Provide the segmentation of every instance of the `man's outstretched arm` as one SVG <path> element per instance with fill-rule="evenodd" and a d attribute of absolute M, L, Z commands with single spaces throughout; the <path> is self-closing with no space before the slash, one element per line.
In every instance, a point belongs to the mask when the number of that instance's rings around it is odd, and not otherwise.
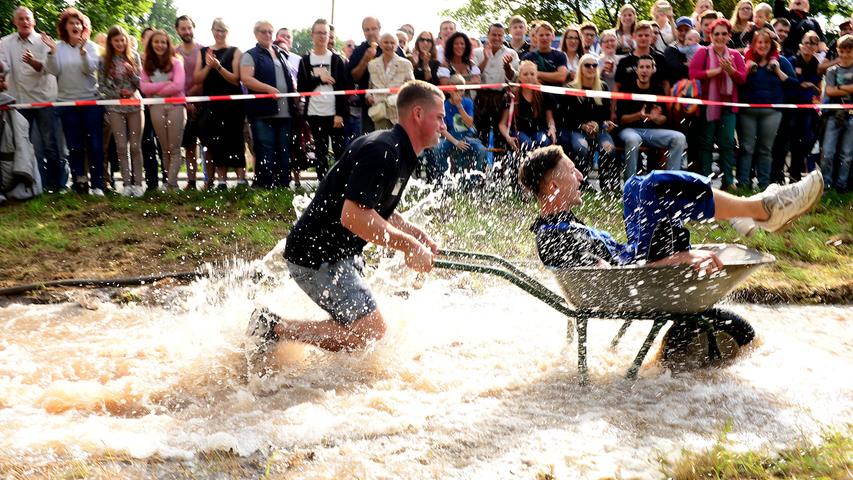
<path fill-rule="evenodd" d="M 343 226 L 364 240 L 380 246 L 392 248 L 404 252 L 407 266 L 417 271 L 426 272 L 432 270 L 433 253 L 429 250 L 433 247 L 424 243 L 414 235 L 407 232 L 382 218 L 375 210 L 351 200 L 345 199 L 341 215 L 341 222 Z M 421 230 L 400 217 L 406 228 L 413 228 L 425 236 Z"/>

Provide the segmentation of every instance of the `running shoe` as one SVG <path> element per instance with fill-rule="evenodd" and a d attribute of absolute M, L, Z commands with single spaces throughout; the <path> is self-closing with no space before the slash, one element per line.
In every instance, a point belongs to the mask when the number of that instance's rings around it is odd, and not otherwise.
<path fill-rule="evenodd" d="M 776 232 L 785 227 L 799 217 L 813 208 L 820 201 L 824 186 L 824 181 L 820 170 L 814 170 L 796 183 L 781 187 L 774 193 L 768 195 L 763 198 L 764 206 L 770 216 L 768 220 L 755 222 L 757 226 L 769 232 Z"/>

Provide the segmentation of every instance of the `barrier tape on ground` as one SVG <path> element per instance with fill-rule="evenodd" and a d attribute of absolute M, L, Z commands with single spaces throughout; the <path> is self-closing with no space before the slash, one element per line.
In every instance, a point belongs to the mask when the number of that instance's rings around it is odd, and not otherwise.
<path fill-rule="evenodd" d="M 532 84 L 505 83 L 505 84 L 444 85 L 437 87 L 443 90 L 495 90 L 516 87 L 540 91 L 551 94 L 630 101 L 713 106 L 722 106 L 742 108 L 767 108 L 833 110 L 853 110 L 853 104 L 769 104 L 715 101 L 668 96 L 574 89 L 572 88 Z M 55 102 L 22 103 L 0 106 L 0 110 L 13 109 L 26 109 L 52 107 L 87 106 L 129 106 L 196 103 L 207 102 L 306 97 L 329 95 L 391 94 L 399 92 L 399 87 L 393 88 L 340 90 L 316 92 L 298 92 L 271 94 L 253 94 L 130 99 L 90 100 Z"/>

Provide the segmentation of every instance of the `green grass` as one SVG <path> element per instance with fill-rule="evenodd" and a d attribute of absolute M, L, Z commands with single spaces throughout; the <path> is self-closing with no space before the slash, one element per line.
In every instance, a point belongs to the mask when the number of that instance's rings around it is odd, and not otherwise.
<path fill-rule="evenodd" d="M 155 192 L 139 200 L 114 195 L 102 198 L 47 194 L 27 202 L 5 205 L 0 210 L 0 270 L 11 273 L 0 281 L 6 284 L 82 275 L 105 277 L 118 271 L 124 274 L 146 274 L 178 269 L 190 269 L 206 261 L 219 261 L 237 255 L 247 259 L 260 257 L 286 235 L 294 220 L 292 191 L 268 191 L 237 188 L 226 191 Z M 777 265 L 760 271 L 746 282 L 745 289 L 759 289 L 783 301 L 851 301 L 843 297 L 853 286 L 853 194 L 828 193 L 821 205 L 783 234 L 758 233 L 749 239 L 742 238 L 726 223 L 691 224 L 693 243 L 736 242 L 776 255 Z M 443 247 L 491 252 L 521 263 L 539 265 L 530 227 L 537 213 L 534 199 L 518 194 L 496 195 L 490 192 L 477 192 L 451 195 L 429 211 L 427 229 Z M 619 240 L 625 240 L 621 203 L 612 197 L 585 194 L 585 204 L 575 209 L 579 217 L 589 225 L 609 231 Z M 71 252 L 77 264 L 70 266 L 57 264 L 62 252 Z M 426 193 L 409 194 L 415 202 Z"/>
<path fill-rule="evenodd" d="M 838 480 L 853 478 L 853 425 L 849 425 L 845 431 L 825 431 L 819 442 L 815 443 L 803 438 L 793 446 L 774 452 L 766 450 L 741 452 L 733 450 L 727 438 L 731 426 L 727 425 L 716 442 L 710 449 L 699 452 L 683 451 L 680 459 L 673 464 L 661 459 L 662 471 L 667 479 L 679 480 L 708 479 L 720 480 L 733 479 L 769 480 L 774 479 L 815 479 Z"/>

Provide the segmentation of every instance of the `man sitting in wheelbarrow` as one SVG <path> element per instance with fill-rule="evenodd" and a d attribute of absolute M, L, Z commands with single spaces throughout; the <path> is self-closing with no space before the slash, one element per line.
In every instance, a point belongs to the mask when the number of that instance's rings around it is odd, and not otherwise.
<path fill-rule="evenodd" d="M 746 218 L 754 220 L 758 227 L 770 232 L 778 231 L 818 204 L 823 190 L 823 178 L 817 169 L 798 182 L 785 186 L 772 185 L 762 193 L 749 197 L 739 197 L 711 188 L 711 178 L 684 171 L 655 171 L 645 176 L 633 176 L 626 181 L 623 196 L 627 243 L 618 243 L 609 233 L 587 226 L 571 210 L 583 202 L 579 189 L 583 176 L 559 146 L 551 146 L 535 150 L 522 162 L 519 172 L 519 182 L 536 196 L 540 209 L 539 216 L 531 228 L 535 235 L 540 258 L 545 265 L 554 267 L 611 266 L 643 263 L 648 266 L 682 264 L 690 264 L 698 271 L 709 274 L 719 270 L 724 266 L 712 251 L 690 249 L 689 233 L 683 224 L 689 220 L 731 220 Z"/>

